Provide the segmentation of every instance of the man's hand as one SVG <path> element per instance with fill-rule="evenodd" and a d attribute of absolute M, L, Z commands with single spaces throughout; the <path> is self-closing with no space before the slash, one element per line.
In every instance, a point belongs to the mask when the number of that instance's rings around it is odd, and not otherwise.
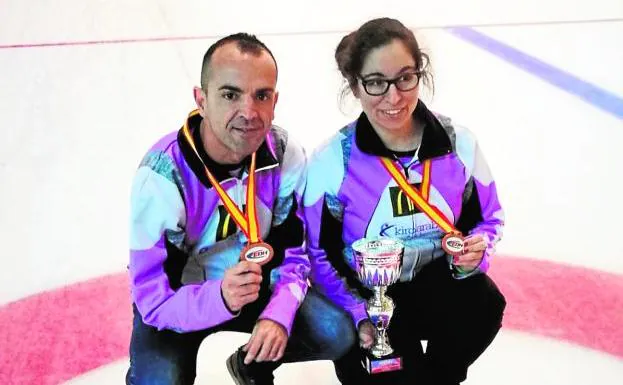
<path fill-rule="evenodd" d="M 468 271 L 475 269 L 480 264 L 487 246 L 483 236 L 480 233 L 475 235 L 466 237 L 464 247 L 464 254 L 460 255 L 454 257 L 453 264 L 459 266 Z"/>
<path fill-rule="evenodd" d="M 244 363 L 248 365 L 254 360 L 257 362 L 268 361 L 276 361 L 282 358 L 287 344 L 288 337 L 285 328 L 279 324 L 271 320 L 265 319 L 261 319 L 256 323 L 249 341 L 242 349 L 247 352 Z"/>
<path fill-rule="evenodd" d="M 254 301 L 259 297 L 260 283 L 262 281 L 261 268 L 258 264 L 246 261 L 242 261 L 225 272 L 221 287 L 221 291 L 227 307 L 233 312 L 237 312 L 245 305 Z"/>
<path fill-rule="evenodd" d="M 370 320 L 365 320 L 360 323 L 358 329 L 359 342 L 361 347 L 367 349 L 371 348 L 375 340 L 375 334 L 376 334 L 374 326 Z"/>

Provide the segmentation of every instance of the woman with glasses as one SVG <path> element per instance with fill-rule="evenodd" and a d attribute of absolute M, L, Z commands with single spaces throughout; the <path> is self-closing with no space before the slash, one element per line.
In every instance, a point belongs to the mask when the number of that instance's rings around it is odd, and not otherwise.
<path fill-rule="evenodd" d="M 303 201 L 308 234 L 308 250 L 312 266 L 312 284 L 327 297 L 350 314 L 361 342 L 335 364 L 337 376 L 343 384 L 385 383 L 392 382 L 426 384 L 457 384 L 465 380 L 468 368 L 491 343 L 501 326 L 506 300 L 486 273 L 495 245 L 500 238 L 504 222 L 503 211 L 497 198 L 496 185 L 473 134 L 441 115 L 431 112 L 419 98 L 420 87 L 430 85 L 429 59 L 421 50 L 412 32 L 397 20 L 383 18 L 369 21 L 342 39 L 334 53 L 338 67 L 349 89 L 361 104 L 363 111 L 357 120 L 349 124 L 318 148 L 310 158 L 307 187 Z M 362 367 L 362 348 L 367 349 L 374 343 L 375 332 L 363 301 L 371 296 L 371 291 L 357 279 L 352 244 L 362 238 L 374 239 L 380 236 L 400 241 L 405 246 L 400 279 L 387 292 L 396 305 L 388 330 L 389 343 L 402 363 L 402 369 L 388 374 L 370 374 Z M 421 340 L 428 340 L 426 352 L 422 350 Z"/>

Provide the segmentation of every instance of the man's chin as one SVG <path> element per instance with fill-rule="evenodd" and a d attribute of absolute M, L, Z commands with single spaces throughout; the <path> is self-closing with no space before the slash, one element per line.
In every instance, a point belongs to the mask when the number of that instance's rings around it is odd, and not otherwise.
<path fill-rule="evenodd" d="M 240 146 L 234 151 L 231 151 L 231 154 L 232 158 L 237 158 L 239 163 L 240 162 L 253 153 L 257 151 L 260 146 L 262 142 L 261 142 L 256 145 L 250 146 L 252 145 Z"/>

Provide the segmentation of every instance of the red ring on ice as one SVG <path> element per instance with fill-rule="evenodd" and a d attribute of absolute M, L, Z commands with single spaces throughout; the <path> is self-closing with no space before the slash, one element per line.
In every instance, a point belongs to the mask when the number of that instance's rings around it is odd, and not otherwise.
<path fill-rule="evenodd" d="M 127 356 L 131 322 L 130 295 L 126 273 L 119 273 L 100 277 L 54 290 L 37 294 L 0 307 L 1 350 L 0 359 L 0 384 L 23 384 L 56 385 L 96 368 Z M 490 273 L 506 297 L 508 303 L 504 320 L 504 327 L 571 342 L 623 358 L 623 276 L 611 273 L 539 260 L 501 256 L 494 260 Z"/>

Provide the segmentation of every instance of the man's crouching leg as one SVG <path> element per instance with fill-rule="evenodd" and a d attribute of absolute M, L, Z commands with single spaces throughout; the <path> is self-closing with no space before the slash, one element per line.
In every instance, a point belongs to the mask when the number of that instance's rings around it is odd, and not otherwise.
<path fill-rule="evenodd" d="M 283 358 L 276 362 L 253 362 L 249 365 L 243 364 L 246 353 L 240 348 L 227 359 L 227 367 L 237 385 L 258 385 L 273 384 L 273 371 L 282 363 L 289 363 L 320 360 L 337 360 L 347 353 L 356 343 L 356 333 L 351 316 L 333 304 L 325 297 L 314 290 L 310 288 L 296 315 L 288 343 Z"/>
<path fill-rule="evenodd" d="M 126 385 L 193 385 L 196 375 L 196 360 L 199 347 L 205 336 L 202 332 L 184 333 L 178 333 L 168 330 L 159 331 L 154 327 L 144 324 L 139 313 L 134 306 L 134 316 L 133 327 L 130 345 L 130 367 L 126 376 Z"/>

